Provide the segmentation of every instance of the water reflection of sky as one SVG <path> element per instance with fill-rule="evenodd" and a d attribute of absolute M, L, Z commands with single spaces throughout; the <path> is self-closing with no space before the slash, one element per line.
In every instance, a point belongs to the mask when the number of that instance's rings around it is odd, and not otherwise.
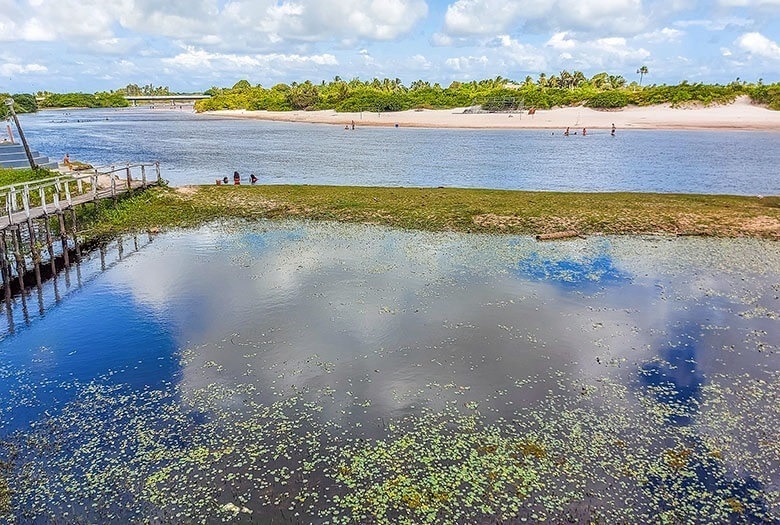
<path fill-rule="evenodd" d="M 33 323 L 0 341 L 0 398 L 5 432 L 67 403 L 79 388 L 66 385 L 97 380 L 139 391 L 174 383 L 184 396 L 217 386 L 250 385 L 253 394 L 242 401 L 268 403 L 297 393 L 323 406 L 316 417 L 367 438 L 381 436 L 385 420 L 418 413 L 423 406 L 436 410 L 449 403 L 476 408 L 487 421 L 511 420 L 518 407 L 540 404 L 553 392 L 577 401 L 607 377 L 670 408 L 669 428 L 698 429 L 697 407 L 706 401 L 705 388 L 711 375 L 747 374 L 763 377 L 777 369 L 776 354 L 756 351 L 756 347 L 777 348 L 771 318 L 739 314 L 777 305 L 771 287 L 780 258 L 771 243 L 742 243 L 739 260 L 722 241 L 678 239 L 671 242 L 625 238 L 540 244 L 528 238 L 413 233 L 358 226 L 261 222 L 249 225 L 209 228 L 160 236 L 153 244 L 85 285 Z M 691 483 L 721 483 L 706 465 Z M 632 414 L 640 408 L 628 397 L 610 409 Z M 759 484 L 746 475 L 735 480 L 732 491 Z M 207 421 L 211 415 L 193 408 L 194 423 Z M 224 408 L 242 406 L 239 398 L 230 398 Z"/>
<path fill-rule="evenodd" d="M 522 278 L 556 284 L 566 288 L 584 291 L 595 286 L 602 286 L 626 284 L 630 282 L 631 276 L 615 266 L 615 262 L 605 246 L 602 252 L 594 257 L 586 257 L 580 260 L 543 258 L 540 254 L 534 253 L 517 263 L 517 272 Z"/>

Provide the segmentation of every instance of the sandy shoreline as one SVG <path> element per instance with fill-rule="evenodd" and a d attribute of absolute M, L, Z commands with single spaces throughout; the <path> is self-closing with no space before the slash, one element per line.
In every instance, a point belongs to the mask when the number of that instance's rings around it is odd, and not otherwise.
<path fill-rule="evenodd" d="M 262 111 L 228 110 L 208 112 L 210 115 L 273 121 L 327 124 L 344 126 L 354 121 L 357 126 L 386 126 L 440 128 L 484 129 L 547 129 L 563 131 L 567 127 L 580 132 L 583 127 L 590 129 L 610 129 L 613 122 L 618 129 L 736 130 L 780 131 L 780 111 L 773 111 L 750 103 L 748 97 L 742 97 L 732 104 L 702 108 L 678 109 L 666 105 L 646 107 L 632 107 L 611 111 L 600 111 L 584 107 L 558 108 L 550 110 L 537 110 L 534 116 L 526 112 L 510 114 L 495 113 L 489 114 L 464 114 L 462 108 L 443 110 L 414 110 L 379 114 L 372 112 L 338 113 L 332 110 L 314 111 Z"/>

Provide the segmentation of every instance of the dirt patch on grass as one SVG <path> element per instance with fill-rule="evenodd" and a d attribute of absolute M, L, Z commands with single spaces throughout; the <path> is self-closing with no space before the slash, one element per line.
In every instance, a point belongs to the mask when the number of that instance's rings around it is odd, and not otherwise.
<path fill-rule="evenodd" d="M 182 186 L 176 188 L 175 192 L 181 195 L 188 196 L 189 196 L 193 195 L 197 193 L 199 188 L 196 186 Z"/>
<path fill-rule="evenodd" d="M 740 223 L 740 229 L 747 234 L 765 237 L 780 238 L 780 220 L 767 216 L 758 216 L 758 217 L 743 219 Z"/>
<path fill-rule="evenodd" d="M 540 233 L 551 233 L 560 231 L 575 230 L 579 230 L 581 226 L 581 220 L 577 217 L 560 217 L 556 216 L 534 217 L 526 217 L 514 215 L 501 215 L 490 213 L 475 215 L 471 221 L 476 225 L 490 230 L 511 231 L 518 231 Z"/>

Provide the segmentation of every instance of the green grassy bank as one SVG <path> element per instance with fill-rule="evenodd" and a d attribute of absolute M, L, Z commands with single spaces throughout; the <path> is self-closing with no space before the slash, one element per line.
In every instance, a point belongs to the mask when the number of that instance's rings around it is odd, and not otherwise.
<path fill-rule="evenodd" d="M 221 218 L 268 219 L 292 218 L 374 224 L 419 230 L 525 234 L 535 234 L 574 230 L 582 234 L 646 234 L 651 233 L 780 239 L 780 197 L 753 197 L 701 195 L 628 193 L 572 193 L 511 191 L 472 189 L 394 188 L 284 185 L 262 186 L 195 186 L 179 188 L 154 188 L 123 200 L 115 207 L 105 200 L 98 209 L 88 205 L 82 212 L 82 228 L 87 239 L 107 238 L 122 232 L 193 226 Z"/>
<path fill-rule="evenodd" d="M 15 184 L 54 177 L 57 174 L 45 169 L 8 169 L 0 168 L 0 187 Z"/>

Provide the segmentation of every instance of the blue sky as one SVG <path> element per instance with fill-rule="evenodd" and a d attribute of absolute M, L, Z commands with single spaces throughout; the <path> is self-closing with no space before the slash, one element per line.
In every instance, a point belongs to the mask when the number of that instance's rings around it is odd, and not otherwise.
<path fill-rule="evenodd" d="M 199 91 L 214 86 L 228 86 L 243 78 L 265 85 L 308 79 L 399 77 L 407 84 L 419 78 L 441 83 L 500 76 L 516 79 L 568 69 L 593 74 L 604 70 L 634 80 L 638 66 L 649 66 L 648 82 L 673 83 L 684 80 L 726 83 L 738 77 L 748 80 L 780 81 L 780 0 L 187 0 L 0 0 L 0 92 L 66 91 L 116 89 L 129 83 L 166 85 L 177 91 Z"/>

